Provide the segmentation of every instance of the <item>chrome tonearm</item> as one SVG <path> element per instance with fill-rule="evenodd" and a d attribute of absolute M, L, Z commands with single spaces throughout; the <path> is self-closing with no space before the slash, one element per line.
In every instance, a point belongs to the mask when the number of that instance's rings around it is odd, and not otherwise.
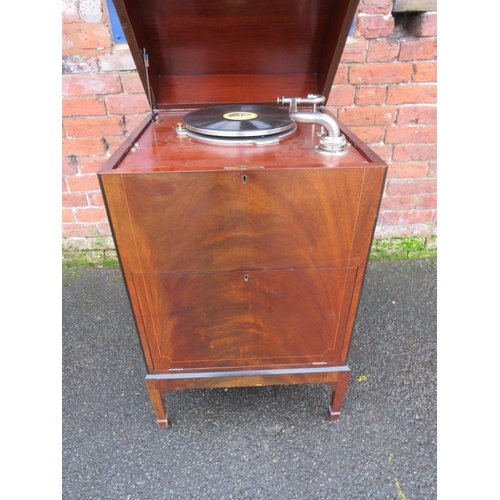
<path fill-rule="evenodd" d="M 319 146 L 315 146 L 315 151 L 325 154 L 338 155 L 347 153 L 348 145 L 346 138 L 340 131 L 340 129 L 333 115 L 322 105 L 325 101 L 324 95 L 310 94 L 306 98 L 294 97 L 281 97 L 277 99 L 277 103 L 283 105 L 289 104 L 289 115 L 294 121 L 319 125 L 323 127 L 326 133 L 319 138 Z M 299 112 L 297 106 L 301 104 L 313 104 L 313 112 Z"/>

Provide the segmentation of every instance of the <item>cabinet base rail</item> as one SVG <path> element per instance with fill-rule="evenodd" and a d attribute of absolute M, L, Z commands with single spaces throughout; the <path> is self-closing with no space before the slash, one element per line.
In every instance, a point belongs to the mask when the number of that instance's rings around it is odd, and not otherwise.
<path fill-rule="evenodd" d="M 156 374 L 147 375 L 145 380 L 147 388 L 157 419 L 158 427 L 169 427 L 168 416 L 164 398 L 167 392 L 186 389 L 223 388 L 278 385 L 319 384 L 331 385 L 332 395 L 329 407 L 329 420 L 335 420 L 339 418 L 342 405 L 347 388 L 351 369 L 346 365 L 344 366 L 304 368 L 276 369 L 237 371 L 189 372 L 183 372 Z"/>

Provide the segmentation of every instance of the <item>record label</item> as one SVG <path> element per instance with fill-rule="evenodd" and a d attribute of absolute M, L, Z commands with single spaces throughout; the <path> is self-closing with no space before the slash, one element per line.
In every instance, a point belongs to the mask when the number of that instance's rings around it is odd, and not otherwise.
<path fill-rule="evenodd" d="M 234 112 L 229 112 L 224 114 L 223 116 L 225 119 L 232 120 L 248 120 L 252 119 L 257 118 L 258 115 L 255 113 L 247 111 L 232 111 Z"/>

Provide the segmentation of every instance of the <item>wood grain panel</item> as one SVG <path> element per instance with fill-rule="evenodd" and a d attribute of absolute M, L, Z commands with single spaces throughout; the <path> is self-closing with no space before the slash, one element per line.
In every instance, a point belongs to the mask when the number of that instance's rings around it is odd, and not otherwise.
<path fill-rule="evenodd" d="M 368 250 L 358 245 L 356 250 L 360 255 L 352 255 L 351 248 L 358 222 L 367 211 L 372 213 L 371 199 L 361 200 L 364 169 L 309 170 L 182 173 L 131 175 L 123 175 L 123 180 L 131 223 L 127 230 L 117 235 L 120 245 L 138 253 L 129 261 L 133 273 L 206 272 L 242 269 L 268 269 L 342 267 L 361 258 L 361 252 Z"/>
<path fill-rule="evenodd" d="M 349 307 L 356 272 L 354 268 L 335 269 L 266 271 L 249 271 L 207 274 L 203 273 L 148 275 L 134 275 L 134 282 L 153 355 L 155 370 L 179 367 L 185 368 L 310 363 L 334 360 L 342 346 L 342 336 L 336 336 L 339 330 L 343 333 L 342 319 Z"/>
<path fill-rule="evenodd" d="M 150 65 L 149 78 L 153 93 L 153 102 L 158 95 L 160 107 L 207 102 L 273 102 L 272 97 L 289 89 L 292 95 L 305 95 L 318 92 L 327 96 L 336 72 L 358 0 L 258 0 L 229 2 L 225 0 L 192 0 L 186 3 L 173 0 L 115 0 L 116 7 L 144 87 L 146 88 L 146 75 L 141 53 L 143 47 L 148 51 Z M 185 79 L 186 86 L 177 85 L 176 77 L 219 76 L 222 83 L 217 86 L 214 78 L 200 85 Z M 261 95 L 255 90 L 255 77 L 265 76 L 258 87 Z M 231 78 L 235 75 L 251 75 L 249 80 Z M 296 74 L 307 77 L 297 79 Z M 292 77 L 287 83 L 287 74 Z"/>
<path fill-rule="evenodd" d="M 189 105 L 197 106 L 218 103 L 259 103 L 276 104 L 277 96 L 305 96 L 311 93 L 322 93 L 324 89 L 318 87 L 317 75 L 313 73 L 290 74 L 273 74 L 269 75 L 255 74 L 207 75 L 173 75 L 163 76 L 159 81 L 159 108 L 171 108 Z"/>
<path fill-rule="evenodd" d="M 264 146 L 250 145 L 225 145 L 207 144 L 186 136 L 178 136 L 175 131 L 177 124 L 182 123 L 186 111 L 160 112 L 160 123 L 150 123 L 141 135 L 136 148 L 107 173 L 149 173 L 238 169 L 245 168 L 288 169 L 354 167 L 364 166 L 379 169 L 384 163 L 372 153 L 367 159 L 362 143 L 351 133 L 348 138 L 352 144 L 344 155 L 326 155 L 318 153 L 313 149 L 319 144 L 320 126 L 303 123 L 299 123 L 296 131 L 278 143 Z M 342 130 L 347 136 L 348 132 L 343 126 Z"/>
<path fill-rule="evenodd" d="M 150 50 L 161 75 L 220 74 L 251 73 L 255 74 L 272 73 L 314 73 L 317 67 L 323 43 L 327 35 L 334 5 L 331 0 L 304 1 L 300 0 L 254 0 L 247 2 L 228 2 L 224 0 L 192 0 L 188 2 L 180 2 L 176 0 L 144 0 L 140 2 L 125 0 L 128 10 L 133 12 L 133 23 L 147 33 Z"/>
<path fill-rule="evenodd" d="M 104 198 L 105 198 L 108 217 L 114 237 L 117 250 L 122 263 L 126 265 L 127 269 L 133 269 L 137 271 L 141 269 L 141 260 L 138 254 L 135 238 L 133 237 L 134 231 L 124 190 L 123 183 L 123 178 L 120 176 L 99 175 L 99 179 Z"/>

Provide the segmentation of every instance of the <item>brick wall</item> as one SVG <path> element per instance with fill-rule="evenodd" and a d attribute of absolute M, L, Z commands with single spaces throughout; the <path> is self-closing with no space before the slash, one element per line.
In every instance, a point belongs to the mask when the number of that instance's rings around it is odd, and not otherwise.
<path fill-rule="evenodd" d="M 361 0 L 353 35 L 349 37 L 329 99 L 331 110 L 390 165 L 376 234 L 376 238 L 415 237 L 425 238 L 436 234 L 436 62 L 437 44 L 435 12 L 404 15 L 391 15 L 393 0 Z M 86 251 L 87 259 L 94 251 L 98 260 L 114 251 L 96 173 L 110 155 L 134 129 L 148 111 L 148 104 L 129 51 L 121 46 L 113 46 L 103 0 L 63 0 L 62 25 L 62 163 L 63 167 L 62 198 L 63 203 L 62 230 L 65 251 Z"/>
<path fill-rule="evenodd" d="M 62 25 L 62 124 L 62 168 L 63 172 L 62 195 L 63 208 L 62 227 L 65 248 L 97 250 L 112 248 L 112 241 L 96 173 L 110 155 L 139 123 L 148 111 L 149 107 L 130 53 L 126 48 L 113 47 L 105 11 L 105 2 L 100 0 L 63 0 Z"/>
<path fill-rule="evenodd" d="M 388 176 L 375 237 L 426 237 L 435 235 L 437 219 L 436 151 L 437 87 L 437 14 L 432 12 L 391 15 L 393 0 L 361 0 L 353 36 L 349 37 L 329 99 L 336 116 L 372 148 L 389 165 Z"/>

